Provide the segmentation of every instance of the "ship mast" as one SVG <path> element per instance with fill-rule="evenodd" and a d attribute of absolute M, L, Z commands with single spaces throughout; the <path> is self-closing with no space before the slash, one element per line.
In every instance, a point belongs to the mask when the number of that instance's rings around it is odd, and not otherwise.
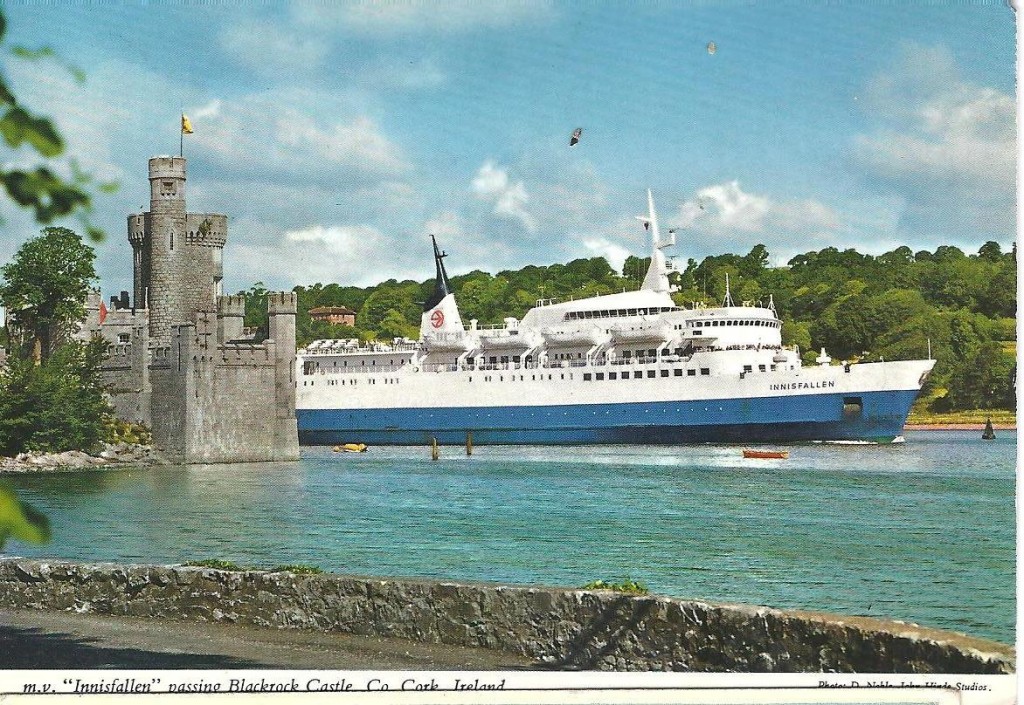
<path fill-rule="evenodd" d="M 668 268 L 665 256 L 661 250 L 675 244 L 675 232 L 670 230 L 670 237 L 663 241 L 660 237 L 659 227 L 651 190 L 647 190 L 649 211 L 647 216 L 637 216 L 651 232 L 652 242 L 652 253 L 650 265 L 641 287 L 642 290 L 649 290 L 664 293 L 670 293 L 670 286 L 668 278 Z"/>

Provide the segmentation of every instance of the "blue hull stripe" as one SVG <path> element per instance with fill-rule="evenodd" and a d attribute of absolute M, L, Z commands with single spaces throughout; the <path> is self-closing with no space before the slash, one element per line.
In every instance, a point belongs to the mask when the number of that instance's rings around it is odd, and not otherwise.
<path fill-rule="evenodd" d="M 462 444 L 471 431 L 474 444 L 595 444 L 638 443 L 669 444 L 695 442 L 767 442 L 825 440 L 868 440 L 886 442 L 900 435 L 916 393 L 915 389 L 847 394 L 823 394 L 719 400 L 540 406 L 338 410 L 297 409 L 299 441 L 305 445 L 329 445 L 351 442 L 385 445 L 412 445 L 428 443 L 432 437 L 445 444 Z M 854 395 L 862 401 L 860 411 L 844 409 L 844 402 Z"/>

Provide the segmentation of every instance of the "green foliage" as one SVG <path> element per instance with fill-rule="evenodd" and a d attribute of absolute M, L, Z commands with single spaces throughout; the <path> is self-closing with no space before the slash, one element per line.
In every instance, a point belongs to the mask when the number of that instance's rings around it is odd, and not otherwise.
<path fill-rule="evenodd" d="M 96 280 L 94 265 L 95 253 L 74 231 L 62 227 L 46 227 L 41 235 L 27 241 L 19 248 L 12 261 L 0 268 L 3 281 L 0 285 L 0 302 L 7 310 L 14 327 L 22 339 L 22 344 L 34 344 L 33 356 L 37 362 L 48 357 L 55 341 L 71 330 L 72 326 L 84 317 L 86 295 Z"/>
<path fill-rule="evenodd" d="M 283 565 L 268 569 L 241 565 L 230 561 L 219 559 L 203 559 L 199 560 L 186 562 L 184 566 L 209 568 L 219 570 L 238 572 L 249 571 L 277 573 L 286 572 L 296 574 L 311 575 L 324 574 L 323 570 L 316 566 L 301 564 L 295 564 Z"/>
<path fill-rule="evenodd" d="M 320 567 L 301 564 L 297 564 L 293 565 L 283 565 L 269 569 L 268 572 L 287 572 L 297 574 L 315 575 L 325 573 Z"/>
<path fill-rule="evenodd" d="M 649 590 L 644 583 L 633 580 L 627 576 L 622 578 L 619 582 L 600 580 L 596 580 L 583 585 L 580 589 L 589 590 L 609 590 L 622 593 L 634 595 L 644 595 L 649 594 Z"/>
<path fill-rule="evenodd" d="M 949 390 L 945 398 L 938 402 L 937 409 L 990 409 L 1013 408 L 1015 401 L 1013 378 L 1015 363 L 1014 357 L 1005 353 L 997 341 L 987 341 L 980 344 L 974 352 L 968 356 L 964 363 L 953 371 L 949 379 Z"/>
<path fill-rule="evenodd" d="M 121 420 L 111 415 L 104 418 L 103 440 L 109 443 L 124 443 L 142 445 L 147 445 L 151 443 L 152 439 L 151 431 L 145 425 Z"/>
<path fill-rule="evenodd" d="M 52 536 L 48 519 L 39 512 L 27 504 L 19 500 L 13 489 L 7 482 L 0 483 L 0 549 L 2 549 L 9 537 L 23 542 L 40 543 L 47 543 Z"/>
<path fill-rule="evenodd" d="M 0 455 L 11 456 L 25 451 L 58 452 L 69 450 L 94 451 L 107 436 L 107 420 L 112 412 L 104 395 L 99 369 L 106 346 L 102 341 L 96 340 L 88 345 L 76 342 L 67 343 L 58 348 L 51 357 L 38 366 L 30 360 L 11 356 L 0 377 Z"/>
<path fill-rule="evenodd" d="M 183 565 L 190 567 L 201 567 L 229 571 L 244 571 L 249 569 L 241 566 L 233 562 L 219 559 L 202 559 L 204 560 L 190 561 Z"/>

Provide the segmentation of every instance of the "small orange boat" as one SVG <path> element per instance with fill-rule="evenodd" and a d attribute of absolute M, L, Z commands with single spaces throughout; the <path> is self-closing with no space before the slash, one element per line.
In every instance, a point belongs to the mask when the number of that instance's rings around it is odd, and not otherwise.
<path fill-rule="evenodd" d="M 744 449 L 742 452 L 744 458 L 769 459 L 787 459 L 789 456 L 789 450 L 783 450 L 778 451 L 772 450 L 764 450 Z"/>

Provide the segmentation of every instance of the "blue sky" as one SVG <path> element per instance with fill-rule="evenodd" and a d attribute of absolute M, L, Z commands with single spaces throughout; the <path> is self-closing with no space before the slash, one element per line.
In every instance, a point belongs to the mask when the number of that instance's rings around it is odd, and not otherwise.
<path fill-rule="evenodd" d="M 626 254 L 646 255 L 648 244 L 636 219 L 651 187 L 663 222 L 680 229 L 674 254 L 682 261 L 766 244 L 776 264 L 797 253 L 828 246 L 880 253 L 906 243 L 916 250 L 951 243 L 972 252 L 990 238 L 1009 246 L 1015 235 L 1014 15 L 1005 3 L 759 2 L 397 2 L 372 3 L 7 3 L 9 45 L 49 46 L 88 75 L 81 85 L 58 62 L 5 60 L 3 69 L 23 104 L 56 120 L 80 166 L 101 178 L 120 182 L 117 194 L 97 196 L 93 218 L 109 235 L 96 249 L 105 292 L 131 287 L 125 216 L 147 205 L 146 159 L 178 151 L 178 113 L 188 113 L 196 132 L 186 137 L 188 210 L 229 214 L 224 286 L 234 292 L 260 280 L 274 289 L 320 281 L 365 285 L 393 277 L 423 279 L 432 274 L 427 234 L 435 233 L 448 252 L 451 272 L 504 269 L 604 254 L 617 267 Z M 0 260 L 39 229 L 25 215 L 3 203 Z M 581 143 L 570 150 L 567 139 L 575 126 L 584 128 Z M 7 155 L 8 164 L 32 160 L 28 151 Z"/>

